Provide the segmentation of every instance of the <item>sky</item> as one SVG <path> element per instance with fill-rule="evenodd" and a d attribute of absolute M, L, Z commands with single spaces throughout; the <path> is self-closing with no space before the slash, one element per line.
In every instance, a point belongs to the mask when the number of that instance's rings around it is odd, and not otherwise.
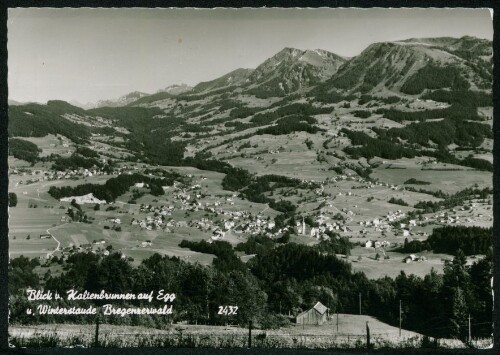
<path fill-rule="evenodd" d="M 489 9 L 219 9 L 88 9 L 13 8 L 8 11 L 8 72 L 9 99 L 24 102 L 44 102 L 55 99 L 84 103 L 116 98 L 133 91 L 152 93 L 173 84 L 185 83 L 192 86 L 200 82 L 214 79 L 238 68 L 254 68 L 285 47 L 304 49 L 324 49 L 346 57 L 356 56 L 371 43 L 421 37 L 460 37 L 467 35 L 493 40 L 493 28 Z"/>

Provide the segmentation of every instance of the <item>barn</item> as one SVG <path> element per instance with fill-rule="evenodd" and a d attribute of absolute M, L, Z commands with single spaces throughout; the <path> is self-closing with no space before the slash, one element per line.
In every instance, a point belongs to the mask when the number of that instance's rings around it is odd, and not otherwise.
<path fill-rule="evenodd" d="M 296 316 L 296 324 L 321 325 L 327 321 L 328 313 L 328 308 L 320 302 L 317 302 L 314 307 L 301 313 Z"/>

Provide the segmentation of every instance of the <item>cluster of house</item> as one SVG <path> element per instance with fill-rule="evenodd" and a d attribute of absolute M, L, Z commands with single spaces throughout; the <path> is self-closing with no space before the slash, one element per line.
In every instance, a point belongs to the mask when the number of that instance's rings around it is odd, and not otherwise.
<path fill-rule="evenodd" d="M 288 228 L 286 227 L 277 231 L 273 231 L 275 227 L 275 223 L 273 220 L 269 220 L 265 219 L 262 215 L 252 216 L 253 217 L 247 216 L 246 222 L 241 224 L 239 231 L 249 234 L 254 235 L 259 234 L 263 234 L 269 237 L 273 237 L 278 235 L 288 230 Z"/>
<path fill-rule="evenodd" d="M 166 220 L 164 215 L 157 215 L 155 216 L 147 216 L 144 220 L 140 220 L 133 218 L 131 222 L 132 225 L 138 225 L 141 229 L 150 230 L 148 231 L 155 230 L 162 230 L 168 233 L 172 230 L 169 228 L 175 227 L 179 227 L 187 224 L 181 221 L 176 222 L 171 218 L 168 220 Z"/>
<path fill-rule="evenodd" d="M 211 240 L 222 240 L 228 231 L 233 230 L 237 233 L 244 233 L 253 235 L 258 234 L 264 234 L 270 237 L 276 236 L 286 231 L 282 229 L 273 233 L 275 222 L 271 220 L 266 220 L 262 215 L 252 216 L 247 211 L 225 211 L 218 209 L 218 214 L 228 218 L 220 222 L 215 222 L 205 218 L 198 221 L 193 221 L 192 225 L 197 227 L 198 229 L 212 232 Z"/>
<path fill-rule="evenodd" d="M 424 256 L 419 256 L 412 254 L 409 255 L 404 258 L 403 257 L 403 262 L 406 263 L 417 262 L 421 262 L 426 260 L 426 257 Z"/>
<path fill-rule="evenodd" d="M 371 240 L 367 240 L 365 243 L 365 248 L 376 248 L 376 249 L 380 248 L 384 248 L 389 247 L 391 246 L 390 242 L 386 241 Z"/>
<path fill-rule="evenodd" d="M 329 217 L 328 217 L 321 214 L 316 218 L 315 223 L 319 226 L 315 227 L 308 227 L 303 218 L 302 221 L 297 221 L 296 224 L 295 230 L 297 234 L 311 237 L 319 239 L 328 239 L 326 232 L 348 232 L 351 230 L 346 226 L 341 224 L 340 222 L 332 221 L 329 222 Z"/>
<path fill-rule="evenodd" d="M 72 254 L 79 252 L 91 252 L 95 254 L 101 253 L 105 256 L 109 255 L 109 250 L 98 247 L 105 244 L 107 242 L 103 239 L 95 240 L 91 243 L 85 243 L 77 245 L 68 246 L 63 248 L 59 250 L 61 254 L 61 257 L 66 257 Z M 44 238 L 51 237 L 51 234 L 42 234 L 39 238 Z M 49 259 L 54 255 L 50 252 L 45 258 Z"/>
<path fill-rule="evenodd" d="M 165 205 L 160 206 L 146 205 L 141 205 L 140 208 L 140 212 L 143 213 L 152 213 L 161 215 L 166 216 L 170 216 L 175 209 L 174 205 L 164 206 Z"/>
<path fill-rule="evenodd" d="M 439 213 L 434 215 L 434 220 L 440 223 L 445 224 L 453 224 L 460 223 L 460 216 L 455 216 L 447 215 L 449 214 L 442 212 L 444 213 Z M 464 210 L 466 210 L 462 208 L 462 212 Z"/>
<path fill-rule="evenodd" d="M 19 181 L 20 185 L 24 184 L 28 185 L 28 184 L 37 182 L 46 181 L 50 181 L 68 179 L 72 179 L 90 177 L 100 175 L 110 175 L 119 174 L 119 171 L 117 170 L 110 174 L 101 170 L 100 168 L 88 169 L 81 168 L 77 170 L 55 171 L 45 171 L 35 170 L 30 173 L 23 172 L 21 173 L 17 173 L 17 175 L 23 176 L 32 175 L 42 175 L 35 178 L 29 179 L 25 181 Z M 12 170 L 15 175 L 17 170 Z"/>
<path fill-rule="evenodd" d="M 147 240 L 142 242 L 141 241 L 140 247 L 144 248 L 149 247 L 153 246 L 152 245 L 152 241 L 151 240 Z"/>

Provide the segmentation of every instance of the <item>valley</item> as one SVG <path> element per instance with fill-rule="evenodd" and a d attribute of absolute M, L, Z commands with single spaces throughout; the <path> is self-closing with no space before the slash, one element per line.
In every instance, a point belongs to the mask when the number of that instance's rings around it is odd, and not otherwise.
<path fill-rule="evenodd" d="M 207 267 L 225 273 L 249 273 L 245 286 L 264 306 L 269 325 L 279 327 L 285 314 L 296 314 L 319 299 L 331 309 L 350 314 L 357 311 L 357 293 L 373 286 L 376 291 L 368 292 L 365 308 L 388 323 L 397 321 L 390 304 L 398 297 L 414 297 L 395 280 L 447 278 L 458 259 L 470 271 L 490 261 L 493 163 L 491 42 L 467 36 L 460 38 L 425 38 L 373 44 L 351 59 L 322 50 L 283 49 L 254 69 L 240 69 L 194 87 L 175 86 L 150 95 L 137 91 L 114 101 L 104 101 L 87 110 L 56 99 L 43 104 L 12 105 L 9 109 L 10 170 L 9 192 L 17 197 L 9 212 L 9 258 L 25 257 L 39 261 L 32 269 L 44 287 L 61 287 L 80 258 L 117 258 L 134 268 L 151 267 L 155 258 L 169 257 L 187 268 Z M 425 331 L 418 304 L 406 307 L 408 330 Z M 198 308 L 189 304 L 196 320 L 205 318 L 205 294 L 210 286 L 202 285 Z M 448 329 L 427 332 L 437 336 L 450 336 Z M 483 309 L 474 311 L 478 320 L 487 318 Z M 299 256 L 291 267 L 288 255 Z M 249 320 L 245 313 L 235 323 Z M 382 303 L 380 310 L 368 307 Z"/>

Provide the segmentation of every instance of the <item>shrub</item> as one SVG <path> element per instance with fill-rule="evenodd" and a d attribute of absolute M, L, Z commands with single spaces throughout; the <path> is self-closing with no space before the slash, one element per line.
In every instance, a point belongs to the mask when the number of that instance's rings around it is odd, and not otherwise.
<path fill-rule="evenodd" d="M 18 202 L 18 201 L 16 193 L 9 192 L 8 196 L 9 202 L 9 207 L 16 207 Z"/>

